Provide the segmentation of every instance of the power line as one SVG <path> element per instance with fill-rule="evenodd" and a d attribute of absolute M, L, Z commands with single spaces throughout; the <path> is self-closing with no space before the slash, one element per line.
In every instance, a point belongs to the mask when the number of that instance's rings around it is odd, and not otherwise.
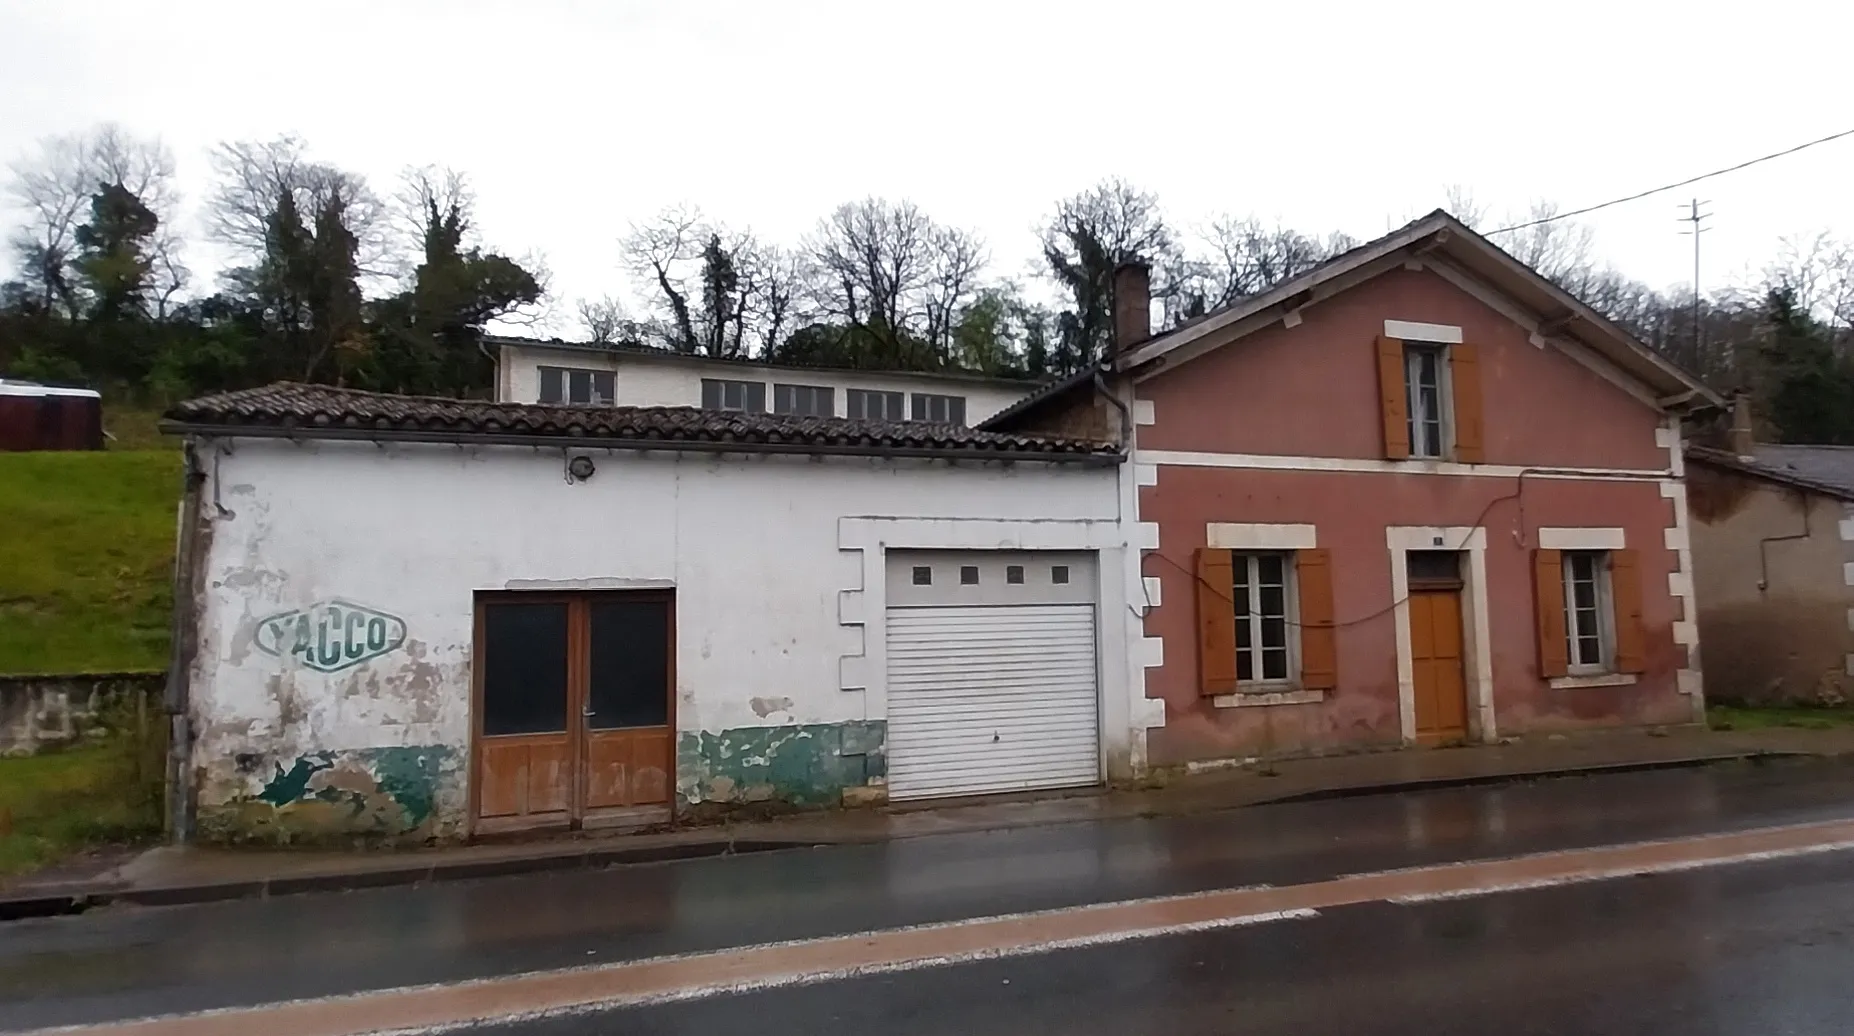
<path fill-rule="evenodd" d="M 1506 233 L 1542 225 L 1640 199 L 1656 194 L 1685 187 L 1701 181 L 1747 168 L 1751 166 L 1796 153 L 1806 149 L 1854 135 L 1853 128 L 1730 166 L 1702 174 L 1680 181 L 1586 207 L 1514 225 L 1489 232 L 1490 235 Z"/>

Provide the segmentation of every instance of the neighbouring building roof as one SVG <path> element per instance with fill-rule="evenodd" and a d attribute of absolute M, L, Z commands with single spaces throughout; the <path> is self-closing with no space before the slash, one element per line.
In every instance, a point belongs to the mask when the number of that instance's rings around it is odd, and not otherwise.
<path fill-rule="evenodd" d="M 1063 462 L 1114 463 L 1121 458 L 1111 444 L 1068 438 L 983 432 L 955 425 L 726 412 L 687 407 L 631 407 L 503 403 L 398 395 L 288 382 L 213 395 L 181 403 L 166 411 L 163 429 L 172 433 L 299 438 L 501 443 L 584 443 L 590 445 L 716 452 L 771 452 L 891 456 L 1016 458 Z"/>
<path fill-rule="evenodd" d="M 29 381 L 0 379 L 0 395 L 35 397 L 70 397 L 100 399 L 100 393 L 90 389 L 44 384 Z"/>
<path fill-rule="evenodd" d="M 1689 446 L 1686 451 L 1687 459 L 1800 489 L 1854 502 L 1854 446 L 1770 445 L 1758 444 L 1749 458 L 1711 447 Z"/>
<path fill-rule="evenodd" d="M 574 342 L 556 339 L 536 339 L 513 336 L 489 335 L 484 338 L 486 345 L 581 352 L 603 355 L 627 356 L 674 363 L 701 365 L 723 365 L 772 371 L 803 371 L 905 377 L 989 384 L 1029 391 L 1044 383 L 1044 379 L 1006 377 L 965 370 L 922 370 L 854 367 L 826 364 L 794 363 L 773 363 L 750 357 L 718 357 L 677 351 L 631 343 Z"/>

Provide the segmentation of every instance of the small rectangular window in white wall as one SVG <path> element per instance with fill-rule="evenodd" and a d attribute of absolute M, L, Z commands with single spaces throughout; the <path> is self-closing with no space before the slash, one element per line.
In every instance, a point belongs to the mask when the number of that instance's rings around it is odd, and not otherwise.
<path fill-rule="evenodd" d="M 589 405 L 609 405 L 615 402 L 615 376 L 612 372 L 548 366 L 540 366 L 538 370 L 540 386 L 538 402 L 556 404 L 565 403 Z"/>
<path fill-rule="evenodd" d="M 829 417 L 835 415 L 835 391 L 832 387 L 775 383 L 774 388 L 774 413 L 787 415 Z"/>
<path fill-rule="evenodd" d="M 925 393 L 913 393 L 912 398 L 912 419 L 916 421 L 951 424 L 965 424 L 965 398 L 960 396 Z"/>
<path fill-rule="evenodd" d="M 888 421 L 905 421 L 904 394 L 898 391 L 884 391 L 857 389 L 849 389 L 847 393 L 845 417 L 854 419 Z"/>
<path fill-rule="evenodd" d="M 765 383 L 718 379 L 702 379 L 702 406 L 706 409 L 738 412 L 761 413 L 765 411 Z"/>

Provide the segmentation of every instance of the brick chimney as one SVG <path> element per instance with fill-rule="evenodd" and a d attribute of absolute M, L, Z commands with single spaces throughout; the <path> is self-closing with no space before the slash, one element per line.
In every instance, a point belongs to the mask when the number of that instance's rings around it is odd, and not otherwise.
<path fill-rule="evenodd" d="M 1749 393 L 1741 392 L 1734 396 L 1732 408 L 1732 423 L 1730 433 L 1730 447 L 1733 453 L 1742 458 L 1750 458 L 1755 454 L 1756 441 Z"/>
<path fill-rule="evenodd" d="M 1151 337 L 1150 266 L 1144 262 L 1130 261 L 1114 267 L 1112 282 L 1112 304 L 1113 332 L 1109 354 L 1117 354 Z"/>

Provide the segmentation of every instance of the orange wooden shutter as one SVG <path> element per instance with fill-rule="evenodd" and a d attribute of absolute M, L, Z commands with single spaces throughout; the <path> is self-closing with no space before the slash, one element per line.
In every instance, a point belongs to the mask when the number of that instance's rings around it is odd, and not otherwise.
<path fill-rule="evenodd" d="M 1304 549 L 1296 552 L 1299 608 L 1301 665 L 1301 685 L 1307 689 L 1336 689 L 1336 636 L 1330 551 L 1326 549 Z"/>
<path fill-rule="evenodd" d="M 1201 696 L 1211 696 L 1235 693 L 1237 686 L 1232 554 L 1228 549 L 1199 548 L 1195 563 Z"/>
<path fill-rule="evenodd" d="M 1538 549 L 1534 553 L 1534 565 L 1538 650 L 1540 674 L 1544 679 L 1568 674 L 1569 663 L 1565 614 L 1562 554 L 1559 550 Z"/>
<path fill-rule="evenodd" d="M 1455 439 L 1455 460 L 1465 463 L 1480 463 L 1484 461 L 1483 406 L 1480 364 L 1477 345 L 1457 343 L 1449 348 Z"/>
<path fill-rule="evenodd" d="M 1385 457 L 1389 459 L 1407 459 L 1410 455 L 1410 439 L 1408 426 L 1404 351 L 1403 342 L 1399 339 L 1379 337 L 1377 341 L 1377 357 L 1384 439 Z"/>
<path fill-rule="evenodd" d="M 1640 571 L 1639 550 L 1613 550 L 1609 556 L 1611 588 L 1616 636 L 1616 669 L 1622 673 L 1640 673 L 1646 670 L 1642 588 Z"/>

